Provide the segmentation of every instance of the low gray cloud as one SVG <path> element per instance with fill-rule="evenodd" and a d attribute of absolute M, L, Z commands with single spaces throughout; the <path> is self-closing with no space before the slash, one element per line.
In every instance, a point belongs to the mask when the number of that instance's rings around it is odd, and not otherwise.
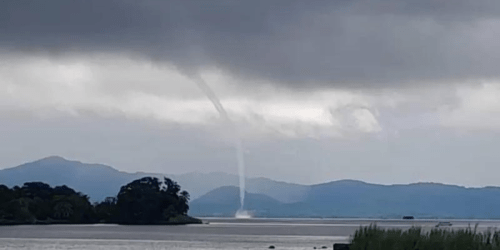
<path fill-rule="evenodd" d="M 479 133 L 457 135 L 452 131 L 419 129 L 414 131 L 402 131 L 398 137 L 390 137 L 385 140 L 367 137 L 354 139 L 330 140 L 326 138 L 320 139 L 278 139 L 270 137 L 257 141 L 245 141 L 245 157 L 248 176 L 262 176 L 274 179 L 309 184 L 342 179 L 357 179 L 371 182 L 388 184 L 427 181 L 442 182 L 470 186 L 498 185 L 499 161 L 497 150 L 500 145 L 500 133 Z M 231 141 L 226 141 L 214 134 L 211 128 L 201 130 L 195 127 L 155 125 L 141 121 L 133 121 L 121 119 L 104 119 L 94 116 L 75 119 L 65 117 L 35 118 L 27 116 L 21 118 L 16 111 L 15 118 L 0 114 L 0 169 L 11 167 L 52 155 L 58 155 L 85 162 L 107 164 L 124 171 L 133 172 L 137 171 L 176 174 L 191 172 L 209 172 L 220 171 L 237 174 L 236 159 Z"/>
<path fill-rule="evenodd" d="M 340 88 L 365 87 L 369 88 L 403 86 L 425 82 L 455 82 L 467 79 L 499 78 L 500 49 L 500 34 L 493 32 L 500 27 L 500 2 L 491 0 L 467 1 L 381 1 L 279 1 L 137 1 L 99 0 L 79 1 L 73 0 L 33 1 L 0 1 L 0 47 L 4 52 L 27 53 L 46 51 L 56 54 L 70 52 L 82 53 L 93 52 L 127 53 L 172 63 L 182 69 L 193 71 L 206 67 L 217 67 L 239 78 L 274 81 L 290 87 L 335 87 Z"/>

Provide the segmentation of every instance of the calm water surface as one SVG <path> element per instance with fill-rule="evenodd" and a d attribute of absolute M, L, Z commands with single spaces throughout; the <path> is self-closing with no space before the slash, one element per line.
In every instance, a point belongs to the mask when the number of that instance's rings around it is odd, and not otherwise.
<path fill-rule="evenodd" d="M 347 242 L 350 236 L 357 228 L 374 223 L 381 227 L 392 228 L 408 228 L 412 226 L 418 226 L 429 229 L 434 227 L 438 221 L 430 220 L 403 221 L 399 220 L 349 220 L 345 219 L 331 220 L 287 219 L 253 219 L 247 220 L 207 218 L 203 220 L 210 224 L 181 226 L 130 226 L 108 225 L 59 225 L 37 226 L 12 226 L 0 227 L 0 249 L 75 249 L 82 250 L 111 249 L 238 249 L 266 249 L 272 244 L 278 249 L 312 249 L 316 247 L 326 246 L 331 249 L 333 244 L 337 242 Z M 479 223 L 478 230 L 486 230 L 490 228 L 500 228 L 500 221 L 457 221 L 452 221 L 452 228 L 462 228 Z"/>

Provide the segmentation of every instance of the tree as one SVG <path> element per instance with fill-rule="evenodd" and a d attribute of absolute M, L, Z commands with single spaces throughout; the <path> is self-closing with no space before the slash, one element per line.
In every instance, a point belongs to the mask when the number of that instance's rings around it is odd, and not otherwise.
<path fill-rule="evenodd" d="M 119 222 L 129 224 L 150 224 L 162 219 L 161 197 L 160 188 L 161 183 L 159 182 L 157 178 L 149 177 L 145 177 L 134 181 L 122 187 L 117 197 L 117 207 L 119 211 L 119 215 L 118 216 Z"/>
<path fill-rule="evenodd" d="M 178 215 L 186 215 L 189 208 L 187 204 L 189 199 L 189 193 L 184 191 L 179 194 L 181 189 L 178 183 L 168 178 L 164 178 L 164 183 L 160 182 L 157 178 L 151 177 L 146 177 L 134 181 L 122 187 L 117 197 L 117 209 L 119 214 L 118 219 L 119 223 L 134 224 L 152 224 L 164 222 Z"/>
<path fill-rule="evenodd" d="M 190 199 L 190 195 L 187 191 L 183 191 L 180 193 L 180 197 L 186 201 L 189 201 Z"/>
<path fill-rule="evenodd" d="M 164 177 L 164 183 L 166 187 L 167 187 L 165 191 L 170 195 L 174 195 L 177 196 L 177 195 L 181 189 L 177 182 L 174 181 L 168 178 Z"/>
<path fill-rule="evenodd" d="M 100 203 L 96 203 L 94 206 L 96 215 L 99 222 L 115 222 L 117 219 L 117 198 L 113 197 L 107 197 L 104 201 Z"/>
<path fill-rule="evenodd" d="M 40 182 L 28 182 L 20 187 L 16 186 L 11 189 L 5 186 L 0 186 L 0 220 L 8 221 L 8 223 L 20 224 L 27 223 L 33 223 L 39 221 L 56 220 L 60 220 L 73 223 L 86 223 L 95 222 L 95 217 L 92 206 L 89 201 L 87 196 L 76 192 L 72 189 L 65 186 L 52 188 L 47 184 Z"/>
<path fill-rule="evenodd" d="M 57 219 L 62 219 L 60 220 L 69 219 L 73 214 L 73 209 L 71 204 L 63 201 L 58 203 L 54 206 L 54 217 Z"/>
<path fill-rule="evenodd" d="M 11 201 L 14 197 L 14 192 L 6 186 L 4 185 L 0 185 L 0 211 L 3 211 L 3 216 L 5 216 L 6 215 L 4 210 L 7 203 L 7 202 Z"/>
<path fill-rule="evenodd" d="M 132 224 L 161 224 L 175 219 L 175 223 L 195 222 L 199 223 L 199 221 L 186 216 L 189 208 L 188 203 L 190 197 L 188 192 L 182 191 L 178 183 L 168 178 L 164 178 L 164 182 L 159 181 L 156 177 L 144 177 L 121 187 L 117 197 L 108 197 L 103 202 L 92 205 L 89 201 L 89 197 L 66 186 L 51 187 L 47 184 L 40 182 L 28 182 L 20 187 L 16 186 L 11 189 L 4 185 L 0 185 L 0 223 L 19 224 L 53 221 L 69 223 L 93 223 L 98 222 Z"/>

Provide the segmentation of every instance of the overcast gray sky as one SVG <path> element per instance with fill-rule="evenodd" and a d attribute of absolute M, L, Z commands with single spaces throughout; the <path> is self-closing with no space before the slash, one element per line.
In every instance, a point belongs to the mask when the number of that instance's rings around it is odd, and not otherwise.
<path fill-rule="evenodd" d="M 497 152 L 500 145 L 500 2 L 495 0 L 421 1 L 399 0 L 306 1 L 280 0 L 229 1 L 73 0 L 30 1 L 0 1 L 0 168 L 10 167 L 51 155 L 59 155 L 70 159 L 108 164 L 120 170 L 172 173 L 224 171 L 237 174 L 236 160 L 233 144 L 235 135 L 194 81 L 198 77 L 203 78 L 219 97 L 243 140 L 248 175 L 308 184 L 348 178 L 377 183 L 441 182 L 470 186 L 500 185 L 500 157 Z"/>

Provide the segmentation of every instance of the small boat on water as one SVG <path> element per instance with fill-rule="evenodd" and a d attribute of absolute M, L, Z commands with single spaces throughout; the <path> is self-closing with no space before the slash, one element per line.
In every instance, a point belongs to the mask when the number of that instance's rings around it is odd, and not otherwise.
<path fill-rule="evenodd" d="M 450 222 L 438 222 L 438 225 L 437 223 L 436 227 L 445 226 L 452 226 L 452 223 Z"/>

